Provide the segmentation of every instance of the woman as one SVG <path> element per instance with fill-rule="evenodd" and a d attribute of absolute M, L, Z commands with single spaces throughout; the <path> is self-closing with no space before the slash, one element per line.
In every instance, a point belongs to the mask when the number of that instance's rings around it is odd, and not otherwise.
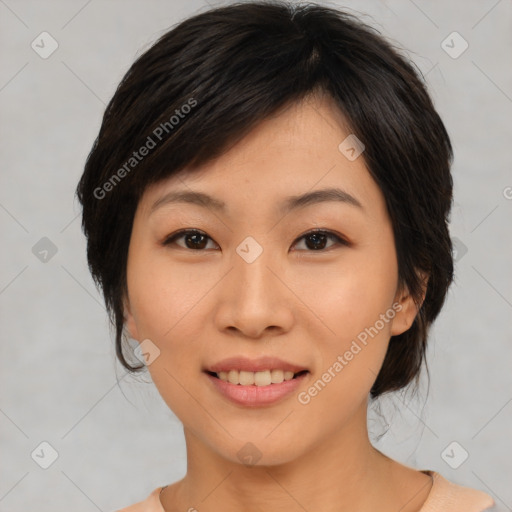
<path fill-rule="evenodd" d="M 155 489 L 145 500 L 122 510 L 129 512 L 262 510 L 448 512 L 486 510 L 494 501 L 485 492 L 453 484 L 434 471 L 413 469 L 389 458 L 371 445 L 367 428 L 368 401 L 418 382 L 431 325 L 439 313 L 453 277 L 452 247 L 448 229 L 452 190 L 450 138 L 414 68 L 375 31 L 348 14 L 323 6 L 249 2 L 214 9 L 189 18 L 168 32 L 133 64 L 107 107 L 100 132 L 87 161 L 78 189 L 91 274 L 102 288 L 116 331 L 116 352 L 121 363 L 133 373 L 147 367 L 163 399 L 183 423 L 187 450 L 187 475 L 180 481 Z M 134 354 L 126 359 L 122 344 L 126 335 L 140 342 Z M 133 367 L 136 357 L 145 363 Z"/>

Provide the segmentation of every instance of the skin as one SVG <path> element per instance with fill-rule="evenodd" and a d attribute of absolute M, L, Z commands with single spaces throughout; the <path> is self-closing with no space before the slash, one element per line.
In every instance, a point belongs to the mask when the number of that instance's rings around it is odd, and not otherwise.
<path fill-rule="evenodd" d="M 183 423 L 188 461 L 186 477 L 166 488 L 159 498 L 165 510 L 238 511 L 274 510 L 338 512 L 353 511 L 410 512 L 419 511 L 431 488 L 431 477 L 388 458 L 372 446 L 367 431 L 368 394 L 382 365 L 390 338 L 409 329 L 418 310 L 407 290 L 398 288 L 398 268 L 392 228 L 383 195 L 366 168 L 363 155 L 351 162 L 337 147 L 351 131 L 328 96 L 314 96 L 288 107 L 262 123 L 220 158 L 198 169 L 188 169 L 147 189 L 137 208 L 130 242 L 127 271 L 128 294 L 125 303 L 125 323 L 132 337 L 140 342 L 148 338 L 161 352 L 147 367 L 163 399 Z M 305 366 L 310 372 L 298 391 L 274 405 L 252 408 L 233 404 L 215 390 L 201 368 L 236 354 L 254 358 L 267 354 Z M 306 406 L 298 402 L 297 393 L 308 389 L 350 346 L 355 337 L 396 304 L 402 308 Z M 276 210 L 284 198 L 327 187 L 340 187 L 358 199 L 364 208 L 333 201 L 308 205 L 285 216 Z M 167 203 L 151 212 L 152 205 L 171 190 L 203 191 L 227 203 L 225 214 L 195 204 Z M 248 235 L 254 238 L 264 250 L 250 265 L 235 250 Z M 262 453 L 255 466 L 244 466 L 236 453 L 249 441 Z M 209 236 L 205 240 L 182 237 L 166 247 L 162 242 L 171 234 L 183 228 L 201 230 Z M 350 245 L 328 238 L 323 243 L 302 235 L 317 227 L 340 234 Z"/>

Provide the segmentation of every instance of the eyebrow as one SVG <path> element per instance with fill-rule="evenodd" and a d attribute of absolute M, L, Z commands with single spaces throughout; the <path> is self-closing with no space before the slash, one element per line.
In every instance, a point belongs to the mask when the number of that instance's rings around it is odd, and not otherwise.
<path fill-rule="evenodd" d="M 344 190 L 337 188 L 327 188 L 305 193 L 301 195 L 287 197 L 280 206 L 279 211 L 282 214 L 286 214 L 292 211 L 309 205 L 332 201 L 338 201 L 364 210 L 360 201 Z M 194 204 L 217 211 L 226 213 L 226 204 L 222 201 L 202 192 L 182 190 L 184 191 L 172 191 L 166 194 L 155 202 L 150 209 L 150 214 L 163 205 L 175 203 L 185 203 Z"/>

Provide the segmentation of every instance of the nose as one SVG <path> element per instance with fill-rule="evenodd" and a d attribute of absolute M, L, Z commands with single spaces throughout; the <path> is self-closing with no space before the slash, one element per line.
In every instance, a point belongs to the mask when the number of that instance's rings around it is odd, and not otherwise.
<path fill-rule="evenodd" d="M 272 259 L 270 250 L 264 250 L 254 261 L 250 262 L 237 253 L 233 255 L 231 269 L 225 277 L 218 296 L 215 320 L 217 328 L 222 331 L 234 331 L 248 338 L 258 339 L 272 333 L 276 335 L 289 331 L 293 323 L 293 294 L 288 287 L 282 269 L 276 261 Z"/>

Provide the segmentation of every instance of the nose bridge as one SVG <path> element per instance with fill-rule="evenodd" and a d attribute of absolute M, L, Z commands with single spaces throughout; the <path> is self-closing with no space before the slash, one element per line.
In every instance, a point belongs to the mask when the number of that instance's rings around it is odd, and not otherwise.
<path fill-rule="evenodd" d="M 233 327 L 251 337 L 257 337 L 268 327 L 279 327 L 285 330 L 289 328 L 292 316 L 286 305 L 286 301 L 283 295 L 283 286 L 274 274 L 279 266 L 277 255 L 269 248 L 265 247 L 252 236 L 248 236 L 237 246 L 232 258 L 229 282 L 223 291 L 222 304 L 220 309 L 222 313 L 217 319 L 221 328 Z"/>
<path fill-rule="evenodd" d="M 272 249 L 267 245 L 264 248 L 261 236 L 259 242 L 252 236 L 247 236 L 237 247 L 233 259 L 234 271 L 236 276 L 236 280 L 241 288 L 239 291 L 239 295 L 250 299 L 271 302 L 271 296 L 269 288 L 274 288 L 275 277 L 268 267 L 276 266 L 271 262 L 276 259 L 272 257 Z"/>

